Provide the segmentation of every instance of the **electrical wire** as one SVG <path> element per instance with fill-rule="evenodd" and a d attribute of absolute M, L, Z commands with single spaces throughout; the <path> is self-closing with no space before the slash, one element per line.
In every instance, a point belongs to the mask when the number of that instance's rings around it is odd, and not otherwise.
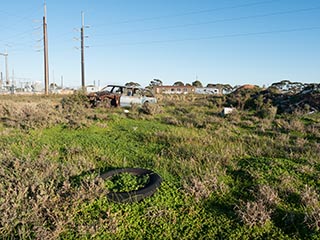
<path fill-rule="evenodd" d="M 124 24 L 149 21 L 155 20 L 172 18 L 185 16 L 192 15 L 200 14 L 218 11 L 228 10 L 232 9 L 249 7 L 274 2 L 279 2 L 279 0 L 269 0 L 267 1 L 255 2 L 251 3 L 241 4 L 225 7 L 216 8 L 203 10 L 186 12 L 178 14 L 166 15 L 159 16 L 147 18 L 134 19 L 130 20 L 121 21 L 108 24 L 103 24 L 93 25 L 94 27 L 101 26 L 107 26 L 119 24 Z"/>
<path fill-rule="evenodd" d="M 295 28 L 290 29 L 274 30 L 258 32 L 241 33 L 235 34 L 229 34 L 212 36 L 193 38 L 177 39 L 173 39 L 154 41 L 147 41 L 143 42 L 127 43 L 114 44 L 102 45 L 95 45 L 91 46 L 94 48 L 98 47 L 117 46 L 121 46 L 126 45 L 124 46 L 133 45 L 137 45 L 154 44 L 167 43 L 184 42 L 191 41 L 208 40 L 215 39 L 230 38 L 239 37 L 254 36 L 271 34 L 280 33 L 287 33 L 304 31 L 319 30 L 320 30 L 320 26 L 314 26 L 316 27 Z"/>
<path fill-rule="evenodd" d="M 31 30 L 27 30 L 20 33 L 15 34 L 10 36 L 5 39 L 1 39 L 0 42 L 8 42 L 8 40 L 10 40 L 14 38 L 24 36 L 28 34 L 32 34 L 34 30 L 33 29 Z"/>
<path fill-rule="evenodd" d="M 7 12 L 1 11 L 0 12 L 1 12 L 6 15 L 9 16 L 15 17 L 19 17 L 16 21 L 11 23 L 10 26 L 3 26 L 2 24 L 1 28 L 4 29 L 2 28 L 8 29 L 12 29 L 13 27 L 26 20 L 32 20 L 33 18 L 32 16 L 36 13 L 38 13 L 40 9 L 40 7 L 37 8 L 37 9 L 33 11 L 32 11 L 33 10 L 33 8 L 25 12 L 31 12 L 31 10 L 32 12 L 33 13 L 22 17 L 19 15 L 15 14 L 11 14 Z"/>
<path fill-rule="evenodd" d="M 107 34 L 110 35 L 118 35 L 134 33 L 148 32 L 152 31 L 163 30 L 173 29 L 189 27 L 212 24 L 217 23 L 227 22 L 252 19 L 267 17 L 274 16 L 278 16 L 296 13 L 302 12 L 306 12 L 310 11 L 319 10 L 320 6 L 315 6 L 317 7 L 299 9 L 286 11 L 274 12 L 270 13 L 253 15 L 247 16 L 238 17 L 221 19 L 209 21 L 194 23 L 177 25 L 173 26 L 169 26 L 153 28 L 142 30 L 134 31 L 130 31 L 117 33 Z M 95 36 L 105 36 L 105 34 L 103 35 L 96 34 Z"/>
<path fill-rule="evenodd" d="M 16 21 L 15 22 L 11 22 L 9 26 L 1 26 L 2 29 L 9 29 L 11 30 L 17 25 L 24 21 L 33 19 L 32 16 L 37 13 L 39 12 L 40 8 L 41 7 L 39 7 L 35 9 L 34 6 L 33 7 L 26 11 L 24 12 L 28 12 L 29 14 L 22 17 L 21 16 L 21 15 L 9 13 L 4 11 L 0 11 L 4 14 L 8 16 L 14 17 L 18 17 Z M 19 40 L 23 37 L 30 34 L 31 35 L 34 31 L 34 29 L 30 29 L 32 30 L 27 30 L 17 33 L 14 34 L 5 38 L 1 39 L 0 42 L 5 43 L 11 42 L 10 43 L 10 45 L 14 46 L 18 45 L 22 46 L 23 45 L 29 45 L 25 42 L 26 43 L 15 43 L 15 41 L 14 40 L 18 38 Z M 31 12 L 33 13 L 30 14 L 30 12 Z"/>

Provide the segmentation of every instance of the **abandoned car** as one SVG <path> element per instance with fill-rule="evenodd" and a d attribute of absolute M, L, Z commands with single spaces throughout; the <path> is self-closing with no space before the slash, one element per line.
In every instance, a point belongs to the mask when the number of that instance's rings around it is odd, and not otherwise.
<path fill-rule="evenodd" d="M 90 103 L 91 107 L 103 106 L 106 107 L 119 107 L 117 106 L 126 107 L 130 107 L 135 104 L 140 105 L 151 103 L 157 103 L 157 100 L 154 96 L 150 90 L 145 89 L 134 86 L 107 85 L 107 86 L 101 89 L 100 91 L 96 92 L 89 93 L 88 96 Z"/>

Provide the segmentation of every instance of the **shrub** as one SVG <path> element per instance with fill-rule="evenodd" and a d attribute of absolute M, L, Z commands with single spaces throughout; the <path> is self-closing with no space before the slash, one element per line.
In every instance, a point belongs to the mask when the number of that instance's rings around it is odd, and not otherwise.
<path fill-rule="evenodd" d="M 16 127 L 24 129 L 33 129 L 43 127 L 48 127 L 57 123 L 63 122 L 63 118 L 57 109 L 48 101 L 44 101 L 41 103 L 16 102 L 11 101 L 6 101 L 0 104 L 0 113 L 2 117 L 1 120 L 6 126 L 11 127 Z"/>
<path fill-rule="evenodd" d="M 88 108 L 89 106 L 89 101 L 87 96 L 81 91 L 79 91 L 69 96 L 65 97 L 61 100 L 62 113 L 65 117 L 66 121 L 66 123 L 65 127 L 70 128 L 76 129 L 85 127 L 89 124 L 88 123 L 87 119 L 90 112 Z"/>
<path fill-rule="evenodd" d="M 89 107 L 90 106 L 89 101 L 89 99 L 83 91 L 78 91 L 73 94 L 65 97 L 61 100 L 61 105 L 63 109 L 71 110 L 76 109 L 82 106 L 87 107 Z"/>
<path fill-rule="evenodd" d="M 140 109 L 139 109 L 140 111 L 139 112 L 150 115 L 153 115 L 161 113 L 163 111 L 161 106 L 157 104 L 144 103 Z"/>
<path fill-rule="evenodd" d="M 63 165 L 48 159 L 49 154 L 53 153 L 45 148 L 43 154 L 33 161 L 27 157 L 23 159 L 14 157 L 12 153 L 8 151 L 0 153 L 0 175 L 2 180 L 0 182 L 0 210 L 1 214 L 0 223 L 0 239 L 55 239 L 67 228 L 77 227 L 73 221 L 69 221 L 76 215 L 81 204 L 103 196 L 107 193 L 102 181 L 98 181 L 92 176 L 83 177 L 81 182 L 75 186 L 70 175 L 77 173 L 77 174 L 92 167 L 90 163 L 85 159 L 77 159 L 77 163 L 68 162 Z"/>
<path fill-rule="evenodd" d="M 262 109 L 257 110 L 256 115 L 261 118 L 266 119 L 274 119 L 277 113 L 277 107 L 269 106 L 265 106 L 264 104 L 264 106 L 260 108 Z"/>
<path fill-rule="evenodd" d="M 174 126 L 180 125 L 180 121 L 175 117 L 171 116 L 165 116 L 163 117 L 162 117 L 161 121 L 166 124 L 171 125 L 176 125 Z"/>

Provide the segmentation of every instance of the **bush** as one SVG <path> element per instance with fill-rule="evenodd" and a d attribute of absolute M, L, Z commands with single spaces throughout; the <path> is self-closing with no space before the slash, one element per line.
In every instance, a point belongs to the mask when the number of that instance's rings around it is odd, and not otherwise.
<path fill-rule="evenodd" d="M 88 123 L 87 119 L 90 114 L 89 106 L 90 106 L 88 97 L 86 96 L 84 92 L 80 91 L 77 92 L 67 97 L 66 97 L 61 100 L 62 113 L 65 117 L 66 121 L 66 123 L 65 127 L 70 128 L 76 129 L 85 127 L 89 124 Z"/>
<path fill-rule="evenodd" d="M 139 112 L 150 115 L 153 115 L 158 114 L 162 112 L 162 107 L 160 105 L 156 104 L 144 103 L 140 109 L 140 111 Z"/>
<path fill-rule="evenodd" d="M 259 110 L 257 110 L 256 115 L 261 118 L 264 119 L 272 119 L 270 120 L 274 119 L 277 113 L 277 107 L 269 106 L 264 106 Z"/>
<path fill-rule="evenodd" d="M 1 120 L 5 126 L 12 127 L 17 127 L 23 129 L 32 129 L 51 126 L 55 124 L 63 122 L 63 119 L 61 115 L 54 105 L 51 104 L 50 101 L 44 101 L 41 103 L 16 102 L 11 101 L 6 101 L 0 104 L 0 113 L 2 117 Z"/>

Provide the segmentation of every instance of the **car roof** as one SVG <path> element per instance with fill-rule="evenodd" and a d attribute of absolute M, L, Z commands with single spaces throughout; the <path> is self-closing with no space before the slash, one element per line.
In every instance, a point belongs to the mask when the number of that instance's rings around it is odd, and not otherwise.
<path fill-rule="evenodd" d="M 103 88 L 108 87 L 121 87 L 125 88 L 125 86 L 121 85 L 113 85 L 111 84 L 106 86 Z"/>
<path fill-rule="evenodd" d="M 129 88 L 142 89 L 144 88 L 137 86 L 130 86 L 116 85 L 110 84 L 102 88 L 113 87 Z"/>

